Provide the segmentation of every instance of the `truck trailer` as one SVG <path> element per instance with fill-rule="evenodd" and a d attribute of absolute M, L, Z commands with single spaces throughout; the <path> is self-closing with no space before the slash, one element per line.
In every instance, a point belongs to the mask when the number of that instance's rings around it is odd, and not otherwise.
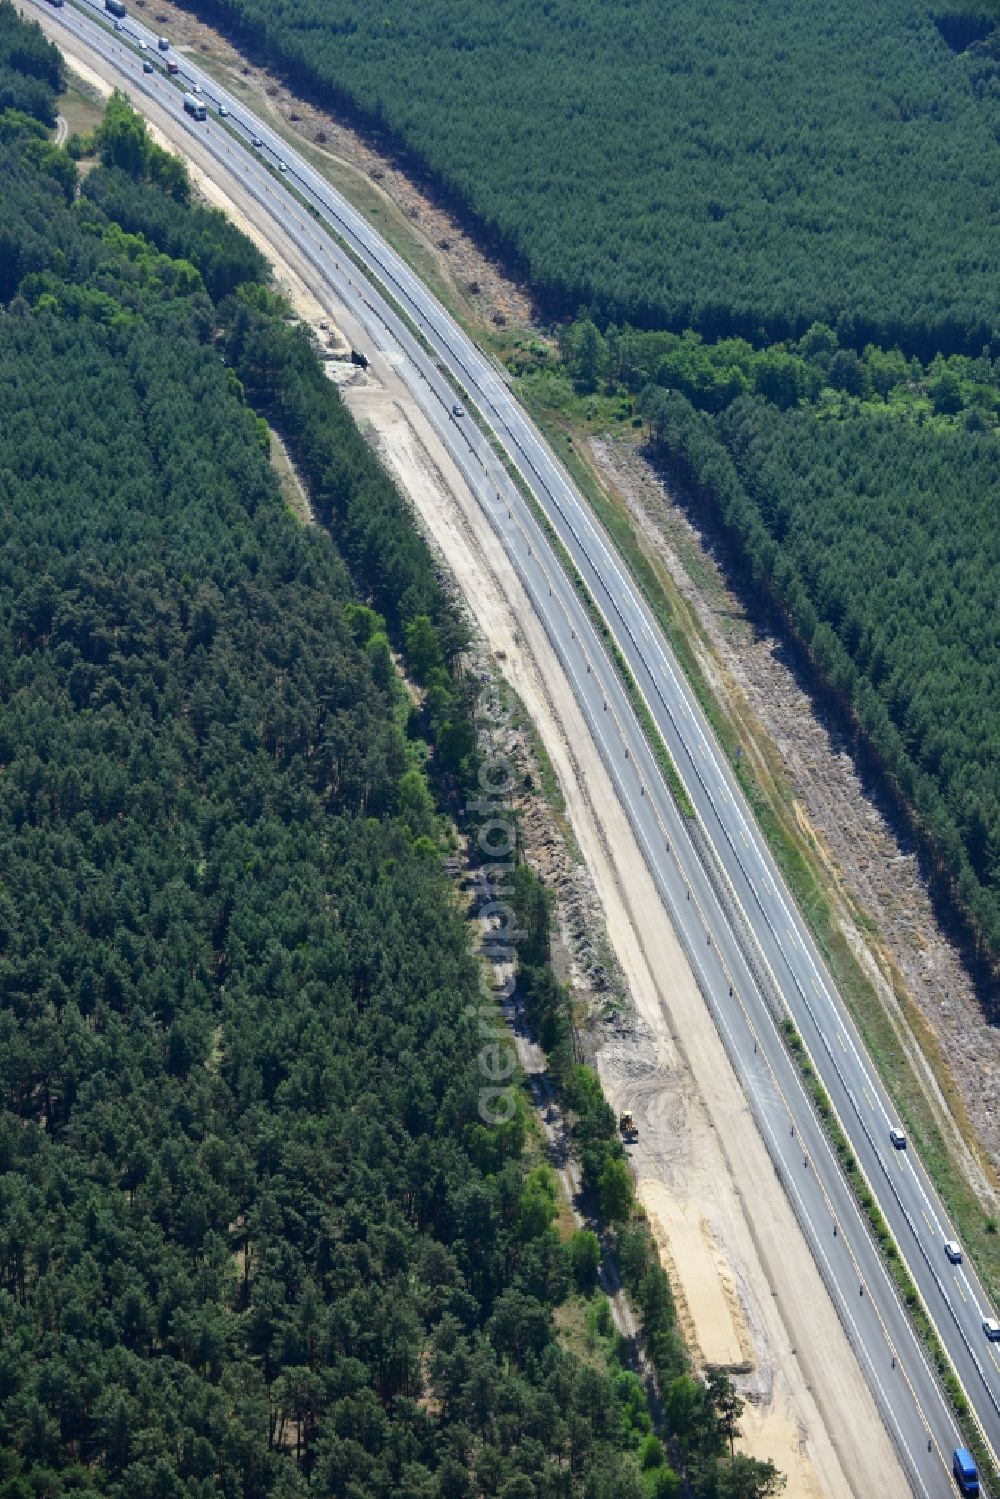
<path fill-rule="evenodd" d="M 123 0 L 105 0 L 105 8 L 108 13 L 120 19 L 125 17 L 127 13 L 126 6 Z"/>
<path fill-rule="evenodd" d="M 183 107 L 187 113 L 197 120 L 205 120 L 207 117 L 206 107 L 204 101 L 191 93 L 185 93 L 183 100 Z"/>

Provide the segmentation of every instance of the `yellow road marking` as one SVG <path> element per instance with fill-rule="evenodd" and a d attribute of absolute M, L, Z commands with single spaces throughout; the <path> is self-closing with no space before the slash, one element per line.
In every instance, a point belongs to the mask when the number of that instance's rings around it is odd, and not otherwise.
<path fill-rule="evenodd" d="M 863 1091 L 870 1108 L 874 1111 L 875 1107 L 874 1103 L 868 1092 L 867 1088 L 864 1088 Z"/>
<path fill-rule="evenodd" d="M 812 979 L 812 986 L 817 994 L 821 994 L 821 990 L 818 982 L 815 976 Z"/>
<path fill-rule="evenodd" d="M 958 1274 L 955 1272 L 954 1279 L 956 1284 L 962 1297 L 963 1301 L 967 1301 L 968 1299 L 965 1291 Z"/>
<path fill-rule="evenodd" d="M 933 1228 L 930 1220 L 927 1213 L 926 1209 L 922 1208 L 921 1211 L 928 1228 L 933 1233 Z"/>
<path fill-rule="evenodd" d="M 750 847 L 744 830 L 741 826 L 740 835 L 746 847 Z"/>
<path fill-rule="evenodd" d="M 842 1049 L 846 1052 L 847 1049 L 842 1032 L 838 1031 L 837 1034 L 840 1045 Z"/>

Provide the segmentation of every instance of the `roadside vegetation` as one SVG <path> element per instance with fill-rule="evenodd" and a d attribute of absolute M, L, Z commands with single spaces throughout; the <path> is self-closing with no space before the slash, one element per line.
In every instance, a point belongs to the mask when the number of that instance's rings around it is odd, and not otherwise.
<path fill-rule="evenodd" d="M 330 95 L 313 60 L 288 50 L 288 11 L 278 21 L 242 6 L 237 31 L 259 57 L 284 70 L 291 84 L 338 106 L 433 172 L 449 203 L 530 278 L 541 307 L 563 319 L 556 358 L 554 337 L 475 331 L 517 377 L 529 407 L 567 442 L 563 454 L 593 499 L 595 486 L 572 441 L 587 430 L 649 431 L 667 468 L 683 479 L 745 577 L 764 594 L 811 659 L 815 683 L 835 700 L 858 734 L 859 753 L 878 768 L 920 840 L 937 883 L 964 921 L 970 949 L 986 973 L 997 971 L 997 759 L 989 705 L 997 700 L 997 644 L 988 599 L 996 594 L 994 549 L 999 344 L 989 319 L 952 319 L 952 311 L 981 270 L 947 257 L 921 269 L 924 248 L 943 227 L 908 248 L 904 269 L 884 246 L 882 265 L 895 283 L 873 319 L 863 308 L 873 216 L 853 217 L 838 242 L 846 258 L 840 268 L 827 260 L 836 237 L 815 213 L 799 258 L 763 266 L 744 253 L 745 285 L 723 307 L 691 301 L 681 310 L 608 297 L 607 288 L 581 279 L 553 294 L 549 268 L 564 246 L 526 260 L 518 231 L 507 236 L 478 207 L 490 186 L 455 186 L 416 144 L 433 106 L 422 99 L 400 126 L 391 114 L 391 76 L 374 115 L 347 89 Z M 821 889 L 822 881 L 745 766 L 739 768 L 753 801 L 900 1107 L 960 1225 L 961 1235 L 996 1284 L 996 1227 L 960 1180 L 869 986 L 846 948 Z M 900 106 L 899 123 L 935 117 L 937 142 L 948 141 L 955 114 L 941 112 L 937 83 L 959 79 L 960 111 L 996 111 L 996 5 L 942 7 L 940 15 L 914 18 L 912 7 L 894 8 L 890 33 L 905 8 L 911 21 L 908 47 L 919 34 L 923 68 L 933 58 L 916 95 Z M 988 184 L 969 182 L 979 207 L 966 210 L 965 247 L 987 244 Z M 688 276 L 724 275 L 727 255 L 679 269 L 669 237 L 658 251 L 673 273 Z M 935 178 L 923 159 L 923 182 L 906 188 L 906 222 L 927 209 L 921 197 Z M 579 230 L 570 231 L 569 203 L 552 193 L 552 209 L 578 255 Z M 796 176 L 797 209 L 822 179 L 811 167 Z M 626 553 L 639 574 L 652 572 L 639 538 L 627 537 Z M 620 514 L 602 495 L 596 507 L 616 535 L 629 531 Z M 353 29 L 346 26 L 336 40 L 337 67 L 346 78 Z M 196 8 L 211 19 L 233 20 L 228 0 L 207 0 Z M 781 318 L 761 311 L 777 277 L 782 277 Z M 472 47 L 454 47 L 456 87 L 461 91 Z M 842 119 L 833 133 L 843 163 L 858 163 L 856 145 L 847 149 Z M 527 232 L 537 240 L 550 208 L 537 201 Z M 885 211 L 882 233 L 895 235 L 901 221 L 896 198 Z M 576 158 L 548 164 L 548 181 L 576 171 Z M 846 176 L 877 183 L 870 157 Z M 899 316 L 909 285 L 920 303 L 915 316 Z M 450 85 L 434 102 L 444 117 L 451 109 Z M 711 224 L 698 221 L 699 245 L 711 243 Z M 594 174 L 603 192 L 619 190 L 606 174 Z M 809 495 L 817 489 L 823 506 L 813 514 Z M 646 155 L 634 175 L 647 182 Z M 758 181 L 753 162 L 743 180 Z"/>
<path fill-rule="evenodd" d="M 912 541 L 926 543 L 921 566 L 940 569 L 937 587 L 948 587 L 948 576 L 971 578 L 970 607 L 976 608 L 976 570 L 992 568 L 990 512 L 996 505 L 996 439 L 993 415 L 980 427 L 978 412 L 992 412 L 999 372 L 986 360 L 940 359 L 927 368 L 898 356 L 906 371 L 904 392 L 891 387 L 848 398 L 824 382 L 835 344 L 829 329 L 813 328 L 802 346 L 775 350 L 800 382 L 811 381 L 815 399 L 786 407 L 745 380 L 734 381 L 731 405 L 719 407 L 711 389 L 718 367 L 733 366 L 733 355 L 696 338 L 622 330 L 604 337 L 587 318 L 563 329 L 559 343 L 518 333 L 493 337 L 527 404 L 561 449 L 561 454 L 641 583 L 725 750 L 901 1113 L 989 1286 L 995 1288 L 1000 1270 L 1000 1242 L 995 1227 L 950 1152 L 880 1000 L 842 933 L 824 872 L 803 840 L 792 812 L 792 790 L 766 753 L 767 771 L 744 753 L 743 733 L 713 696 L 698 665 L 697 628 L 672 581 L 622 507 L 600 487 L 583 455 L 586 435 L 616 431 L 653 447 L 699 505 L 710 535 L 727 535 L 711 497 L 716 489 L 692 490 L 689 475 L 671 467 L 682 448 L 670 445 L 674 430 L 648 426 L 645 418 L 676 409 L 723 466 L 733 461 L 716 435 L 730 420 L 794 426 L 801 433 L 793 490 L 787 475 L 770 466 L 771 494 L 797 494 L 803 524 L 808 525 L 824 492 L 811 469 L 810 443 L 839 455 L 840 473 L 852 481 L 863 470 L 872 495 L 884 484 L 888 502 L 908 475 L 912 482 L 903 511 L 864 505 L 856 495 L 853 509 L 844 502 L 836 535 L 815 545 L 810 561 L 814 567 L 849 547 L 852 516 L 899 538 L 893 558 L 905 559 Z M 975 626 L 956 636 L 952 625 L 963 617 L 956 597 L 954 622 L 946 616 L 941 639 L 952 641 L 955 683 L 978 677 L 986 702 L 971 698 L 972 723 L 983 722 L 982 767 L 987 779 L 999 773 L 988 727 L 997 655 L 975 649 Z M 955 1101 L 960 1128 L 969 1129 L 944 1060 L 906 994 L 896 996 L 918 1033 L 946 1097 Z M 949 506 L 943 476 L 953 474 L 951 494 L 966 463 L 989 466 L 983 489 L 967 489 Z M 963 402 L 955 412 L 933 412 L 931 390 L 944 373 L 954 373 Z M 897 594 L 896 601 L 914 640 L 924 639 L 935 618 Z M 954 712 L 940 715 L 941 726 L 958 752 L 973 755 L 976 741 L 954 722 Z M 751 593 L 755 584 L 739 544 L 731 544 L 727 559 Z M 970 943 L 977 943 L 987 974 L 995 960 L 979 923 L 969 919 Z M 880 609 L 884 581 L 873 567 L 868 594 L 869 615 Z M 938 856 L 926 830 L 916 826 L 932 865 Z M 865 562 L 869 543 L 863 541 L 851 561 Z M 861 435 L 875 433 L 867 463 Z M 898 670 L 892 682 L 898 694 L 908 678 Z M 962 894 L 954 881 L 949 892 L 956 906 Z M 910 681 L 920 690 L 922 673 L 914 668 Z M 967 517 L 968 525 L 952 525 L 954 516 Z M 900 465 L 894 487 L 892 458 Z M 991 639 L 986 622 L 978 638 Z M 643 410 L 641 432 L 632 425 Z M 926 467 L 913 478 L 915 462 Z"/>
<path fill-rule="evenodd" d="M 559 316 L 587 309 L 560 330 L 561 361 L 550 359 L 545 342 L 514 361 L 528 404 L 557 411 L 585 392 L 590 419 L 650 423 L 661 459 L 694 489 L 713 528 L 725 534 L 739 566 L 807 650 L 823 691 L 837 701 L 927 853 L 939 891 L 962 916 L 969 950 L 990 972 L 1000 955 L 1000 771 L 992 706 L 1000 689 L 1000 646 L 992 626 L 999 567 L 989 518 L 997 504 L 1000 343 L 984 308 L 999 305 L 985 254 L 992 197 L 982 166 L 994 154 L 1000 51 L 993 4 L 943 4 L 936 18 L 904 0 L 889 5 L 874 38 L 856 6 L 824 7 L 821 27 L 808 6 L 747 14 L 722 4 L 695 22 L 684 3 L 575 9 L 516 7 L 501 23 L 487 6 L 357 9 L 295 0 L 276 14 L 256 0 L 198 0 L 198 13 L 219 20 L 298 85 L 377 127 L 428 169 L 459 212 L 471 213 L 485 242 L 513 254 L 543 307 Z M 966 148 L 983 135 L 982 156 Z"/>
<path fill-rule="evenodd" d="M 962 355 L 931 352 L 920 357 L 887 343 L 851 344 L 846 325 L 811 324 L 799 337 L 780 341 L 704 337 L 694 332 L 647 331 L 601 319 L 590 310 L 552 335 L 472 324 L 470 329 L 516 378 L 518 392 L 549 434 L 647 592 L 751 798 L 754 808 L 907 1122 L 987 1279 L 995 1283 L 997 1233 L 953 1160 L 877 996 L 841 933 L 822 871 L 802 841 L 792 813 L 789 789 L 774 766 L 762 782 L 740 752 L 739 732 L 715 702 L 700 675 L 683 604 L 628 518 L 596 480 L 579 438 L 615 429 L 643 441 L 649 430 L 641 411 L 645 392 L 652 402 L 678 393 L 714 422 L 742 397 L 783 414 L 839 424 L 860 441 L 863 423 L 898 423 L 909 430 L 895 439 L 901 450 L 920 441 L 930 468 L 917 476 L 923 493 L 933 484 L 936 455 L 952 439 L 952 452 L 962 452 L 962 438 L 993 435 L 998 417 L 996 348 Z M 951 46 L 968 49 L 960 65 L 989 77 L 995 46 L 996 7 L 989 0 L 972 20 L 950 31 L 943 16 L 936 17 Z M 995 960 L 995 946 L 969 905 L 959 907 L 988 973 Z M 402 219 L 393 241 L 413 264 L 426 259 L 427 247 Z M 931 846 L 931 864 L 939 863 L 941 889 L 961 902 L 962 847 L 951 873 Z M 933 1045 L 929 1057 L 947 1097 L 955 1097 L 946 1066 Z M 965 551 L 979 544 L 984 528 L 958 539 Z M 469 324 L 470 308 L 451 297 L 452 312 Z M 845 508 L 839 515 L 846 545 L 853 512 Z M 353 198 L 360 193 L 348 172 L 339 184 Z M 879 578 L 870 589 L 870 608 L 879 610 Z M 907 995 L 898 999 L 920 1028 Z M 987 751 L 983 772 L 988 780 L 994 773 Z M 969 1129 L 958 1099 L 959 1128 Z M 966 875 L 963 891 L 976 893 Z M 671 462 L 661 442 L 660 461 Z M 877 507 L 877 486 L 868 495 Z M 290 69 L 292 85 L 303 79 Z"/>
<path fill-rule="evenodd" d="M 773 339 L 800 335 L 817 318 L 837 327 L 847 345 L 900 343 L 907 353 L 976 352 L 994 334 L 1000 272 L 989 254 L 999 153 L 995 64 L 990 56 L 967 57 L 950 49 L 927 6 L 912 0 L 886 0 L 876 28 L 850 0 L 790 6 L 771 0 L 753 9 L 725 0 L 706 11 L 681 0 L 543 5 L 521 0 L 501 8 L 474 0 L 458 9 L 448 0 L 360 7 L 347 0 L 188 0 L 188 5 L 290 81 L 392 141 L 491 245 L 527 276 L 544 312 L 559 319 L 590 305 L 602 320 Z"/>
<path fill-rule="evenodd" d="M 995 1219 L 987 1216 L 952 1155 L 881 1002 L 841 930 L 824 869 L 803 841 L 794 816 L 792 790 L 766 746 L 760 747 L 767 770 L 742 755 L 744 729 L 729 718 L 702 676 L 697 655 L 705 643 L 672 581 L 623 508 L 596 475 L 582 439 L 611 431 L 643 444 L 650 433 L 640 409 L 643 392 L 685 391 L 713 414 L 720 409 L 719 391 L 762 397 L 778 408 L 814 411 L 817 417 L 847 420 L 862 413 L 891 417 L 939 434 L 994 429 L 997 391 L 994 364 L 987 356 L 937 356 L 927 363 L 870 345 L 847 360 L 832 361 L 842 348 L 834 330 L 815 325 L 800 339 L 762 350 L 740 340 L 710 342 L 695 334 L 648 333 L 627 326 L 598 328 L 589 315 L 561 328 L 558 339 L 536 329 L 502 328 L 475 323 L 466 301 L 449 296 L 442 292 L 452 311 L 516 380 L 517 393 L 542 426 L 640 581 L 733 764 L 768 839 L 907 1124 L 988 1284 L 995 1285 L 1000 1266 Z M 944 1058 L 909 997 L 893 979 L 899 1003 L 916 1030 L 939 1083 L 974 1151 L 971 1129 Z M 413 265 L 428 254 L 426 244 L 401 216 L 395 245 Z M 352 174 L 346 168 L 338 185 L 356 200 Z M 223 69 L 231 86 L 239 81 L 239 72 Z"/>
<path fill-rule="evenodd" d="M 887 785 L 926 853 L 940 892 L 964 922 L 970 954 L 989 972 L 1000 953 L 1000 757 L 994 705 L 1000 696 L 1000 640 L 994 626 L 1000 559 L 992 519 L 1000 502 L 1000 359 L 937 356 L 929 365 L 868 345 L 861 356 L 840 347 L 835 331 L 815 323 L 799 341 L 758 350 L 742 339 L 707 344 L 697 336 L 599 328 L 586 317 L 561 330 L 559 353 L 541 341 L 513 351 L 508 360 L 529 405 L 550 419 L 629 431 L 636 417 L 647 424 L 653 451 L 696 504 L 748 589 L 779 614 L 808 657 L 824 695 L 852 723 L 862 752 Z"/>
<path fill-rule="evenodd" d="M 220 215 L 193 202 L 186 176 L 118 97 L 80 152 L 97 153 L 81 193 L 75 160 L 45 138 L 61 76 L 57 52 L 0 2 L 0 31 L 29 86 L 0 115 L 0 472 L 6 507 L 0 569 L 0 1476 L 5 1499 L 64 1495 L 331 1495 L 634 1499 L 690 1492 L 708 1499 L 762 1499 L 782 1486 L 772 1467 L 732 1453 L 738 1403 L 726 1385 L 692 1379 L 675 1332 L 668 1285 L 635 1218 L 620 1142 L 592 1075 L 568 1065 L 564 1082 L 587 1175 L 618 1244 L 665 1394 L 663 1439 L 653 1434 L 646 1395 L 610 1334 L 589 1236 L 559 1233 L 549 1175 L 529 1163 L 523 1101 L 506 1124 L 486 1124 L 478 1113 L 481 973 L 441 858 L 478 763 L 470 690 L 461 668 L 465 637 L 407 508 L 352 423 L 253 247 Z M 544 892 L 520 869 L 517 896 L 534 913 L 523 973 L 531 1014 L 562 1056 Z M 302 526 L 286 511 L 269 459 L 272 425 L 279 426 L 321 525 Z M 583 1357 L 559 1338 L 556 1311 L 582 1304 L 592 1345 Z M 412 704 L 394 672 L 394 651 L 421 692 Z"/>
<path fill-rule="evenodd" d="M 805 650 L 825 694 L 854 725 L 863 750 L 892 790 L 932 862 L 931 868 L 949 901 L 961 912 L 974 954 L 990 965 L 1000 956 L 1000 754 L 995 707 L 1000 691 L 1000 651 L 995 604 L 1000 578 L 1000 554 L 991 520 L 1000 502 L 1000 449 L 993 434 L 923 430 L 861 412 L 842 421 L 820 422 L 808 411 L 783 412 L 755 399 L 739 400 L 716 422 L 696 412 L 684 397 L 657 394 L 644 403 L 658 447 L 734 548 L 752 588 L 776 608 Z"/>

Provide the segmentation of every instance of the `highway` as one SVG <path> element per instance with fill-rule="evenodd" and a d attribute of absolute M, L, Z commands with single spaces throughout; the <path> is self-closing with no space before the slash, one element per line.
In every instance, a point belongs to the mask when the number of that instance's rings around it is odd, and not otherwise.
<path fill-rule="evenodd" d="M 917 1495 L 954 1493 L 950 1454 L 961 1438 L 811 1103 L 779 1027 L 786 1010 L 792 1017 L 974 1410 L 982 1438 L 996 1455 L 1000 1448 L 1000 1344 L 987 1341 L 981 1322 L 992 1310 L 971 1263 L 950 1264 L 943 1244 L 958 1238 L 912 1147 L 894 1149 L 888 1133 L 896 1122 L 891 1103 L 745 803 L 743 795 L 647 605 L 569 477 L 492 365 L 376 232 L 280 136 L 179 54 L 182 85 L 199 86 L 211 113 L 204 123 L 187 119 L 175 81 L 166 78 L 155 35 L 129 15 L 116 34 L 91 0 L 54 9 L 40 0 L 36 4 L 117 69 L 135 100 L 154 96 L 281 225 L 397 368 L 444 439 L 510 556 L 574 690 L 710 1008 L 783 1183 Z M 697 812 L 693 823 L 681 816 L 598 632 L 529 507 L 470 413 L 461 411 L 466 401 L 495 435 L 569 553 L 635 677 Z M 344 246 L 368 267 L 391 301 L 360 273 Z M 136 45 L 141 39 L 156 71 L 145 76 Z M 316 219 L 282 186 L 282 178 L 318 211 Z M 214 113 L 221 104 L 230 112 L 225 128 Z"/>

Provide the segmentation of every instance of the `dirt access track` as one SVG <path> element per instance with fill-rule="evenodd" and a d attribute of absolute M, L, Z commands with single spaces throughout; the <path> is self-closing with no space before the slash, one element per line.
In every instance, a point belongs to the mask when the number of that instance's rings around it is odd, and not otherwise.
<path fill-rule="evenodd" d="M 910 1490 L 857 1363 L 772 1167 L 738 1083 L 570 688 L 505 554 L 440 440 L 397 373 L 273 221 L 254 222 L 259 207 L 230 182 L 195 137 L 145 98 L 141 105 L 155 134 L 187 159 L 195 184 L 259 245 L 273 264 L 276 281 L 304 321 L 335 324 L 338 334 L 318 333 L 321 341 L 366 352 L 371 368 L 353 375 L 345 363 L 333 364 L 348 407 L 367 429 L 456 580 L 479 632 L 529 713 L 558 776 L 570 822 L 601 899 L 608 936 L 629 986 L 634 1010 L 629 1022 L 607 1031 L 596 1060 L 612 1107 L 633 1109 L 641 1135 L 632 1152 L 641 1192 L 674 1284 L 693 1360 L 727 1362 L 747 1402 L 742 1447 L 773 1460 L 789 1476 L 787 1495 L 837 1499 L 870 1490 L 899 1496 Z M 62 47 L 73 70 L 107 94 L 117 80 L 99 59 L 75 56 L 54 18 L 24 7 Z"/>

